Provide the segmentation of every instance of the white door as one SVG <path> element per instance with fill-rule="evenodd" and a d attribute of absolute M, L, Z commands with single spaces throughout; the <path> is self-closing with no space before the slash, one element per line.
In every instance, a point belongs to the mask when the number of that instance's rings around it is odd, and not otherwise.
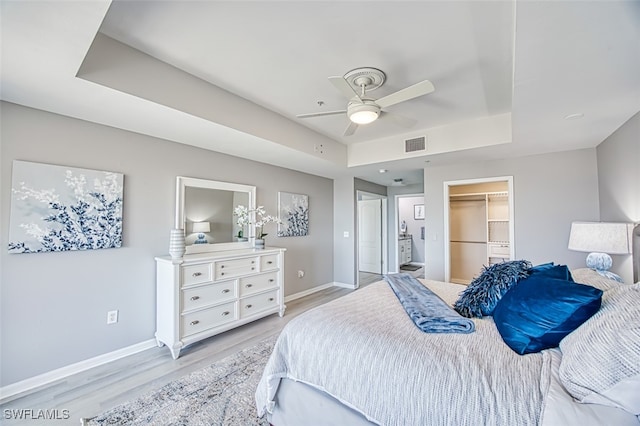
<path fill-rule="evenodd" d="M 358 222 L 359 226 L 358 230 L 359 254 L 359 271 L 382 274 L 382 249 L 382 230 L 381 213 L 382 199 L 358 200 Z"/>

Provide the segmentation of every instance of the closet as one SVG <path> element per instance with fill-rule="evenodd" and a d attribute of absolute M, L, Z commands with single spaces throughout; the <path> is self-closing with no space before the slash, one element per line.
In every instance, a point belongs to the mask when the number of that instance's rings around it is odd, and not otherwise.
<path fill-rule="evenodd" d="M 512 229 L 509 198 L 509 182 L 505 180 L 478 183 L 474 184 L 462 184 L 449 186 L 449 226 L 448 233 L 450 274 L 448 280 L 455 283 L 467 284 L 480 273 L 483 267 L 511 259 L 512 253 L 511 229 Z"/>

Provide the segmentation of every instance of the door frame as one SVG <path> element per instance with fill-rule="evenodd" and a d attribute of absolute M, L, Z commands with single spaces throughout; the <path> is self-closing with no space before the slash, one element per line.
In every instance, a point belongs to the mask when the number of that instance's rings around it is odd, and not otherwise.
<path fill-rule="evenodd" d="M 356 204 L 360 201 L 363 196 L 382 200 L 381 201 L 381 257 L 382 267 L 381 265 L 382 274 L 388 273 L 388 214 L 387 210 L 388 200 L 386 195 L 383 195 L 360 190 L 356 190 Z M 358 234 L 360 226 L 359 207 L 356 205 L 356 211 L 355 242 L 356 240 L 355 249 L 356 283 L 355 288 L 359 288 L 360 283 L 359 274 L 360 270 L 359 259 L 359 236 Z"/>
<path fill-rule="evenodd" d="M 450 282 L 451 276 L 451 267 L 449 235 L 450 209 L 450 204 L 449 195 L 451 186 L 465 185 L 507 181 L 508 188 L 510 247 L 510 259 L 516 259 L 515 250 L 514 201 L 513 180 L 513 176 L 501 176 L 495 177 L 448 181 L 443 182 L 444 188 L 444 203 L 444 228 L 443 233 L 444 255 L 444 282 Z"/>

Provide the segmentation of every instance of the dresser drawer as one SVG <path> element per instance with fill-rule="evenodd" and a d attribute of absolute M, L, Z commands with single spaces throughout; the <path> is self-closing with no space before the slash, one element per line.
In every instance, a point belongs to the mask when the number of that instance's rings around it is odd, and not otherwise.
<path fill-rule="evenodd" d="M 269 292 L 247 297 L 240 300 L 240 312 L 241 318 L 249 316 L 264 310 L 278 306 L 278 290 L 274 290 Z"/>
<path fill-rule="evenodd" d="M 182 270 L 182 282 L 184 286 L 208 282 L 212 281 L 211 272 L 211 263 L 206 263 L 202 264 L 192 265 L 185 266 Z"/>
<path fill-rule="evenodd" d="M 277 286 L 277 272 L 272 273 L 257 275 L 248 277 L 244 277 L 239 280 L 240 293 L 240 297 L 248 295 Z"/>
<path fill-rule="evenodd" d="M 272 255 L 268 255 L 262 256 L 260 258 L 260 265 L 261 271 L 265 271 L 277 269 L 279 268 L 278 261 L 278 257 L 277 253 Z"/>
<path fill-rule="evenodd" d="M 251 274 L 257 272 L 258 261 L 258 257 L 251 257 L 249 258 L 245 258 L 221 261 L 215 263 L 215 280 L 219 280 L 238 276 Z"/>
<path fill-rule="evenodd" d="M 226 304 L 186 314 L 183 315 L 181 319 L 181 324 L 182 334 L 184 337 L 213 328 L 217 327 L 237 319 L 236 306 L 236 302 L 231 302 Z"/>
<path fill-rule="evenodd" d="M 236 290 L 235 281 L 227 281 L 224 282 L 185 289 L 182 292 L 182 310 L 187 311 L 203 307 L 208 305 L 236 299 Z"/>

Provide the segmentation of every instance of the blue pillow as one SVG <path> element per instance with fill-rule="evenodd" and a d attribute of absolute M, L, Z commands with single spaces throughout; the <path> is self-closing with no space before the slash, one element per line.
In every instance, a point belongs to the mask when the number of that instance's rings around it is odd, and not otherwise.
<path fill-rule="evenodd" d="M 454 305 L 454 309 L 463 316 L 471 318 L 492 315 L 494 309 L 499 300 L 507 291 L 510 287 L 514 285 L 520 280 L 528 277 L 528 271 L 531 267 L 531 263 L 525 260 L 517 260 L 504 262 L 492 265 L 488 267 L 484 267 L 480 275 L 472 280 L 468 287 L 462 292 L 459 298 Z"/>
<path fill-rule="evenodd" d="M 528 270 L 529 275 L 538 275 L 545 276 L 549 278 L 554 278 L 571 281 L 574 281 L 568 268 L 566 265 L 556 265 L 552 262 L 534 266 Z"/>
<path fill-rule="evenodd" d="M 504 295 L 495 308 L 493 318 L 497 328 L 506 344 L 518 354 L 527 354 L 558 346 L 559 342 L 599 310 L 601 303 L 602 291 L 591 286 L 574 283 L 570 281 L 546 277 L 534 274 L 530 277 L 521 281 Z"/>

